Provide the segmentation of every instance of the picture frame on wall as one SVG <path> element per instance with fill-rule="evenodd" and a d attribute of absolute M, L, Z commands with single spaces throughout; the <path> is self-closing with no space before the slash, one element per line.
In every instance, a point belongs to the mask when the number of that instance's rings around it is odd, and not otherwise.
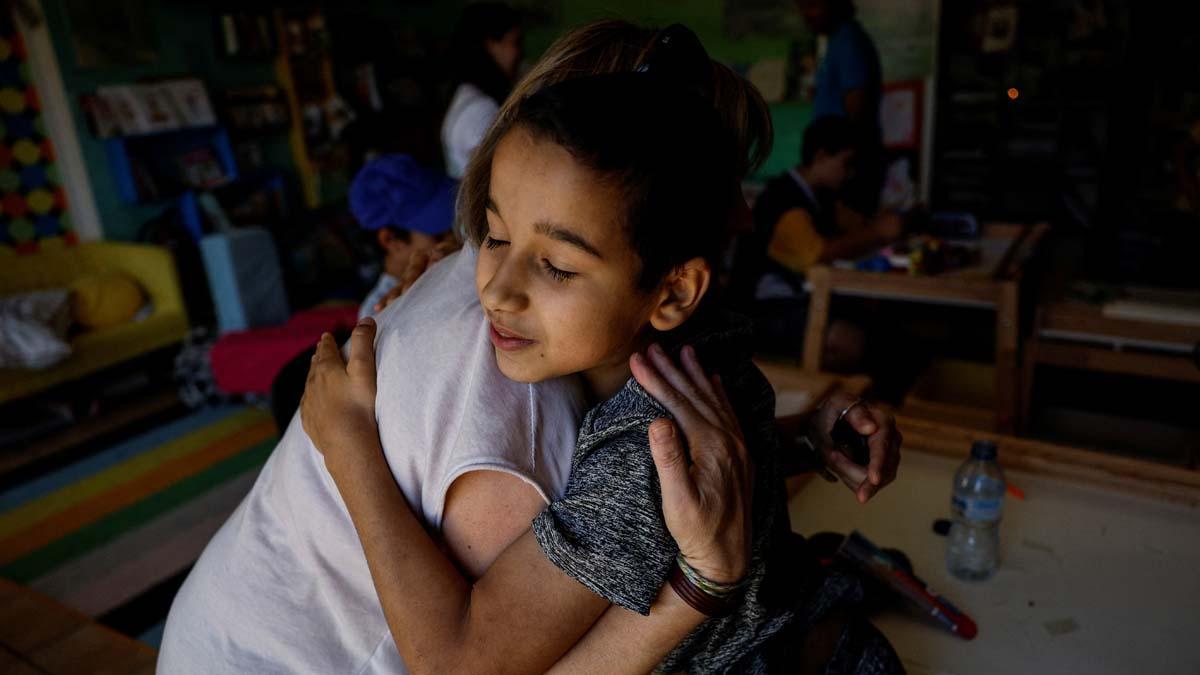
<path fill-rule="evenodd" d="M 130 85 L 111 85 L 98 88 L 96 95 L 111 112 L 112 116 L 121 135 L 133 135 L 152 132 L 152 125 L 147 117 L 141 101 Z"/>
<path fill-rule="evenodd" d="M 152 133 L 176 129 L 181 126 L 181 121 L 169 91 L 161 85 L 134 85 L 130 87 L 140 106 L 148 126 L 147 132 Z"/>
<path fill-rule="evenodd" d="M 209 126 L 217 124 L 217 118 L 204 84 L 198 78 L 168 81 L 158 86 L 171 102 L 183 126 L 195 127 L 200 126 Z"/>

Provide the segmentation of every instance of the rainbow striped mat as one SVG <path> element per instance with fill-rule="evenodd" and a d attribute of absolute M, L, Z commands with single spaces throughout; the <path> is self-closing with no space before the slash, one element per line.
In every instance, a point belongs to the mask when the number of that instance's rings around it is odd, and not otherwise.
<path fill-rule="evenodd" d="M 41 592 L 106 623 L 105 617 L 115 618 L 115 626 L 157 645 L 156 635 L 175 589 L 216 531 L 248 491 L 276 442 L 276 428 L 268 412 L 240 406 L 206 408 L 0 493 L 0 575 Z M 130 607 L 139 617 L 130 620 Z"/>

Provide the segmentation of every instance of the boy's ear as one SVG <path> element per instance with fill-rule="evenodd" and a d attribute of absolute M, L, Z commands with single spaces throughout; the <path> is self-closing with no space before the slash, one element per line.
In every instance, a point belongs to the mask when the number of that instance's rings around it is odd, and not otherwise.
<path fill-rule="evenodd" d="M 384 250 L 391 250 L 396 244 L 405 244 L 406 242 L 398 236 L 389 228 L 384 227 L 377 230 L 377 241 Z"/>
<path fill-rule="evenodd" d="M 665 332 L 680 326 L 695 312 L 708 289 L 711 279 L 711 270 L 708 263 L 702 258 L 693 258 L 670 271 L 660 285 L 659 292 L 659 301 L 651 313 L 650 324 L 658 331 Z"/>

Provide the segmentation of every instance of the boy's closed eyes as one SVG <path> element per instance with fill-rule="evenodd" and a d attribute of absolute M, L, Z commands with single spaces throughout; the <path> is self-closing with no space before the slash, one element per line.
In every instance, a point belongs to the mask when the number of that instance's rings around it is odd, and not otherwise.
<path fill-rule="evenodd" d="M 501 340 L 493 336 L 498 364 L 506 376 L 519 381 L 534 381 L 581 372 L 598 398 L 610 396 L 628 377 L 627 361 L 655 308 L 658 294 L 637 288 L 640 263 L 621 226 L 623 201 L 619 190 L 576 161 L 569 152 L 518 127 L 500 142 L 494 157 L 488 213 L 489 232 L 477 264 L 477 287 L 483 307 Z"/>

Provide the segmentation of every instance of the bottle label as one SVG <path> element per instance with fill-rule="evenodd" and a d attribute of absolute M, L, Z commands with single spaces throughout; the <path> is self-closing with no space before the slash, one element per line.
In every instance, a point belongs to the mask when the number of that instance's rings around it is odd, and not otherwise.
<path fill-rule="evenodd" d="M 990 522 L 999 521 L 1002 515 L 1003 499 L 962 498 L 957 496 L 952 499 L 953 509 L 962 514 L 965 520 L 979 522 Z"/>

